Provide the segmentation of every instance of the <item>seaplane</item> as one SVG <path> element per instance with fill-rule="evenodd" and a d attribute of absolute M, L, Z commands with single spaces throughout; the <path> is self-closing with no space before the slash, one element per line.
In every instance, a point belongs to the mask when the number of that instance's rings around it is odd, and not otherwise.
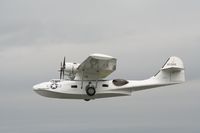
<path fill-rule="evenodd" d="M 81 63 L 82 64 L 76 63 L 66 62 L 64 56 L 64 60 L 61 64 L 59 72 L 60 72 L 60 79 L 53 79 L 47 82 L 40 83 L 33 86 L 33 90 L 40 95 L 51 98 L 68 99 L 82 99 L 86 101 L 102 98 L 116 97 L 121 96 L 131 96 L 132 92 L 144 90 L 159 87 L 178 84 L 185 82 L 185 75 L 184 66 L 182 60 L 178 57 L 174 56 L 170 57 L 157 73 L 153 76 L 148 79 L 142 80 L 130 80 L 120 79 L 106 80 L 105 78 L 109 75 L 116 70 L 117 59 L 111 56 L 106 55 L 102 54 L 91 54 L 88 58 Z"/>

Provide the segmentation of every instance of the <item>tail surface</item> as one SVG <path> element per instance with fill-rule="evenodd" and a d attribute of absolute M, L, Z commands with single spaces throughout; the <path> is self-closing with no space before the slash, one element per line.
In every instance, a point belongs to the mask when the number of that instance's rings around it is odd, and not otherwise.
<path fill-rule="evenodd" d="M 169 58 L 160 70 L 153 78 L 159 81 L 159 82 L 170 83 L 181 83 L 185 81 L 185 75 L 184 66 L 182 60 L 178 57 L 173 56 Z"/>

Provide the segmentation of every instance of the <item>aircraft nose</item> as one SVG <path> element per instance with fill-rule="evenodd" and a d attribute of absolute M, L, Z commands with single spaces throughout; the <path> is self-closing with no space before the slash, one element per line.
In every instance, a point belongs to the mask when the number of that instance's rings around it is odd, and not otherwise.
<path fill-rule="evenodd" d="M 37 84 L 33 86 L 33 90 L 36 91 L 45 89 L 44 85 L 42 84 Z"/>
<path fill-rule="evenodd" d="M 41 84 L 37 84 L 33 86 L 33 90 L 35 91 L 48 89 L 47 84 L 45 83 L 39 83 Z"/>
<path fill-rule="evenodd" d="M 34 85 L 33 88 L 34 92 L 35 91 L 39 90 L 39 85 Z"/>

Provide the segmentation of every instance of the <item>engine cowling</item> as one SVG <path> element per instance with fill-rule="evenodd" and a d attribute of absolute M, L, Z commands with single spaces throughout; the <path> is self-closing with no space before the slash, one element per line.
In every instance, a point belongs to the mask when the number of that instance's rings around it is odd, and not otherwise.
<path fill-rule="evenodd" d="M 65 67 L 64 72 L 65 70 L 65 74 L 69 79 L 73 80 L 76 76 L 76 74 L 78 70 L 77 70 L 79 65 L 81 64 L 75 63 L 71 63 L 67 62 L 69 63 L 65 63 Z"/>

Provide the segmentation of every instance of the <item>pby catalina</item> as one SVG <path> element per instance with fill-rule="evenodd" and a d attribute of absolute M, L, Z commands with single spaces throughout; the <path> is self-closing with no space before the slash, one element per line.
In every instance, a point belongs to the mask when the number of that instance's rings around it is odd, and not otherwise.
<path fill-rule="evenodd" d="M 158 72 L 158 73 L 153 76 L 149 79 L 136 81 L 132 80 L 117 79 L 111 80 L 105 80 L 106 77 L 116 70 L 116 65 L 117 59 L 113 57 L 107 55 L 99 54 L 92 54 L 84 61 L 80 64 L 76 63 L 69 63 L 65 62 L 65 57 L 63 62 L 61 62 L 60 75 L 60 79 L 53 79 L 48 82 L 44 82 L 36 85 L 33 88 L 35 92 L 43 96 L 52 98 L 71 99 L 83 99 L 87 101 L 94 99 L 111 97 L 124 96 L 130 96 L 132 92 L 137 91 L 158 87 L 172 85 L 181 83 L 185 81 L 184 65 L 181 59 L 177 57 L 170 57 L 163 66 Z"/>

